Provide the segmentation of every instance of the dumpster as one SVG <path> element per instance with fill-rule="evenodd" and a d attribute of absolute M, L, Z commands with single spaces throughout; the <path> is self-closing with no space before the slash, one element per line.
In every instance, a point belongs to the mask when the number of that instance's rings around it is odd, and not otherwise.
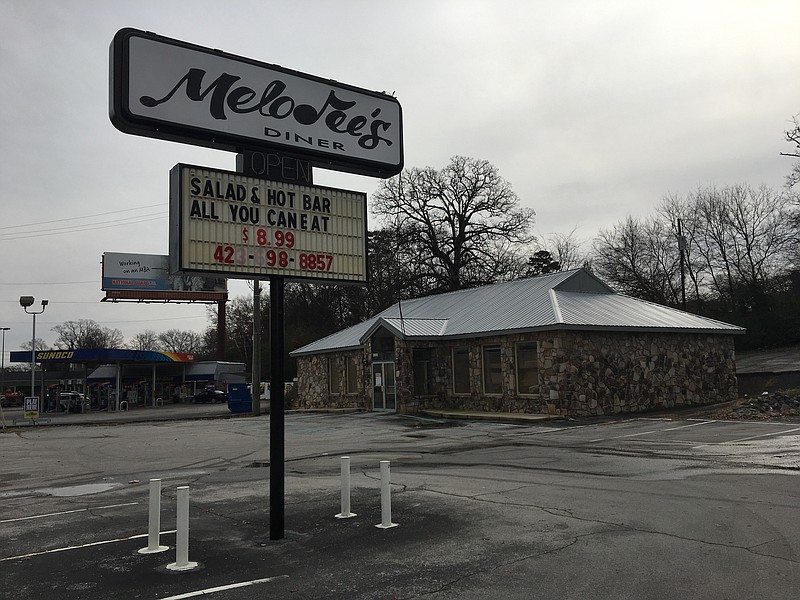
<path fill-rule="evenodd" d="M 252 412 L 252 397 L 248 385 L 243 383 L 228 384 L 228 407 L 230 412 L 235 413 L 245 413 Z"/>

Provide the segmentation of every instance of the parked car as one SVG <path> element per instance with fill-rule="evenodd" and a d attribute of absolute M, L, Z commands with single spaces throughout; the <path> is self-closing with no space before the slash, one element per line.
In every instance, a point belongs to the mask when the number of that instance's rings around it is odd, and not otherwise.
<path fill-rule="evenodd" d="M 85 398 L 82 393 L 74 392 L 63 392 L 59 394 L 59 408 L 65 412 L 82 412 L 84 409 Z"/>
<path fill-rule="evenodd" d="M 24 401 L 23 395 L 18 392 L 7 392 L 4 397 L 0 396 L 3 401 L 3 406 L 10 407 L 22 406 Z"/>
<path fill-rule="evenodd" d="M 191 403 L 208 403 L 225 402 L 229 399 L 225 392 L 211 388 L 208 388 L 191 397 Z"/>

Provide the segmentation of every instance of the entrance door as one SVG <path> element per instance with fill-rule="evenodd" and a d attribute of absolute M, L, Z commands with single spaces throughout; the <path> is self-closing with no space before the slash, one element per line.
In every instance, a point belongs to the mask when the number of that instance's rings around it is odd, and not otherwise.
<path fill-rule="evenodd" d="M 372 362 L 373 404 L 374 410 L 396 410 L 395 362 Z"/>

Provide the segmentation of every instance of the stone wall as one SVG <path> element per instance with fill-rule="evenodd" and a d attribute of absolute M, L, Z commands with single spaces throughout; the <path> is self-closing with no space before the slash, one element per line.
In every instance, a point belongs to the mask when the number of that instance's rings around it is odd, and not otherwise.
<path fill-rule="evenodd" d="M 547 413 L 574 416 L 604 415 L 721 402 L 737 398 L 732 335 L 580 331 L 563 330 L 443 342 L 410 342 L 395 340 L 398 412 L 415 412 L 419 410 L 442 408 L 496 412 Z M 362 352 L 334 353 L 298 358 L 298 401 L 301 408 L 335 407 L 372 408 L 369 342 Z M 538 342 L 539 393 L 521 394 L 516 390 L 515 344 L 528 341 Z M 329 394 L 327 362 L 329 356 L 341 361 L 341 374 L 347 356 L 359 354 L 359 376 L 362 386 L 357 394 L 346 394 L 346 380 L 341 381 L 341 394 Z M 502 394 L 490 395 L 483 394 L 482 348 L 486 345 L 501 345 Z M 411 357 L 414 348 L 432 348 L 432 393 L 420 396 L 414 393 Z M 452 348 L 468 346 L 470 394 L 454 395 L 452 379 Z"/>
<path fill-rule="evenodd" d="M 681 334 L 646 334 L 615 332 L 577 332 L 561 331 L 554 335 L 542 336 L 539 349 L 541 394 L 548 413 L 577 416 L 602 415 L 723 402 L 737 398 L 733 336 L 727 335 Z"/>
<path fill-rule="evenodd" d="M 369 348 L 369 343 L 363 351 L 337 352 L 297 357 L 297 393 L 296 408 L 356 408 L 366 410 L 371 409 L 371 395 L 369 385 L 369 364 L 367 359 Z M 357 357 L 358 393 L 347 393 L 346 362 L 351 357 Z M 340 390 L 338 394 L 331 394 L 328 369 L 329 360 L 334 361 L 335 369 L 339 376 Z"/>
<path fill-rule="evenodd" d="M 546 410 L 546 403 L 541 402 L 541 394 L 518 394 L 516 389 L 515 346 L 518 342 L 537 341 L 537 334 L 514 334 L 516 335 L 497 336 L 443 343 L 438 344 L 434 352 L 434 395 L 420 398 L 420 408 L 500 412 L 539 413 Z M 485 395 L 483 389 L 482 347 L 499 344 L 501 351 L 501 363 L 503 386 L 502 394 Z M 457 347 L 467 347 L 469 351 L 469 369 L 470 393 L 457 395 L 453 391 L 452 350 Z M 539 362 L 541 371 L 541 358 Z"/>

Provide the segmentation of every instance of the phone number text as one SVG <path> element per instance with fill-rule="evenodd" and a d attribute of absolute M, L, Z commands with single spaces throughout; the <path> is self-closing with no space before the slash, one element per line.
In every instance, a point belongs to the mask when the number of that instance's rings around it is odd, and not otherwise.
<path fill-rule="evenodd" d="M 268 249 L 260 247 L 250 247 L 235 245 L 216 245 L 212 256 L 215 262 L 227 265 L 264 267 L 328 272 L 333 269 L 334 259 L 332 255 L 320 253 L 294 252 L 283 250 Z"/>

